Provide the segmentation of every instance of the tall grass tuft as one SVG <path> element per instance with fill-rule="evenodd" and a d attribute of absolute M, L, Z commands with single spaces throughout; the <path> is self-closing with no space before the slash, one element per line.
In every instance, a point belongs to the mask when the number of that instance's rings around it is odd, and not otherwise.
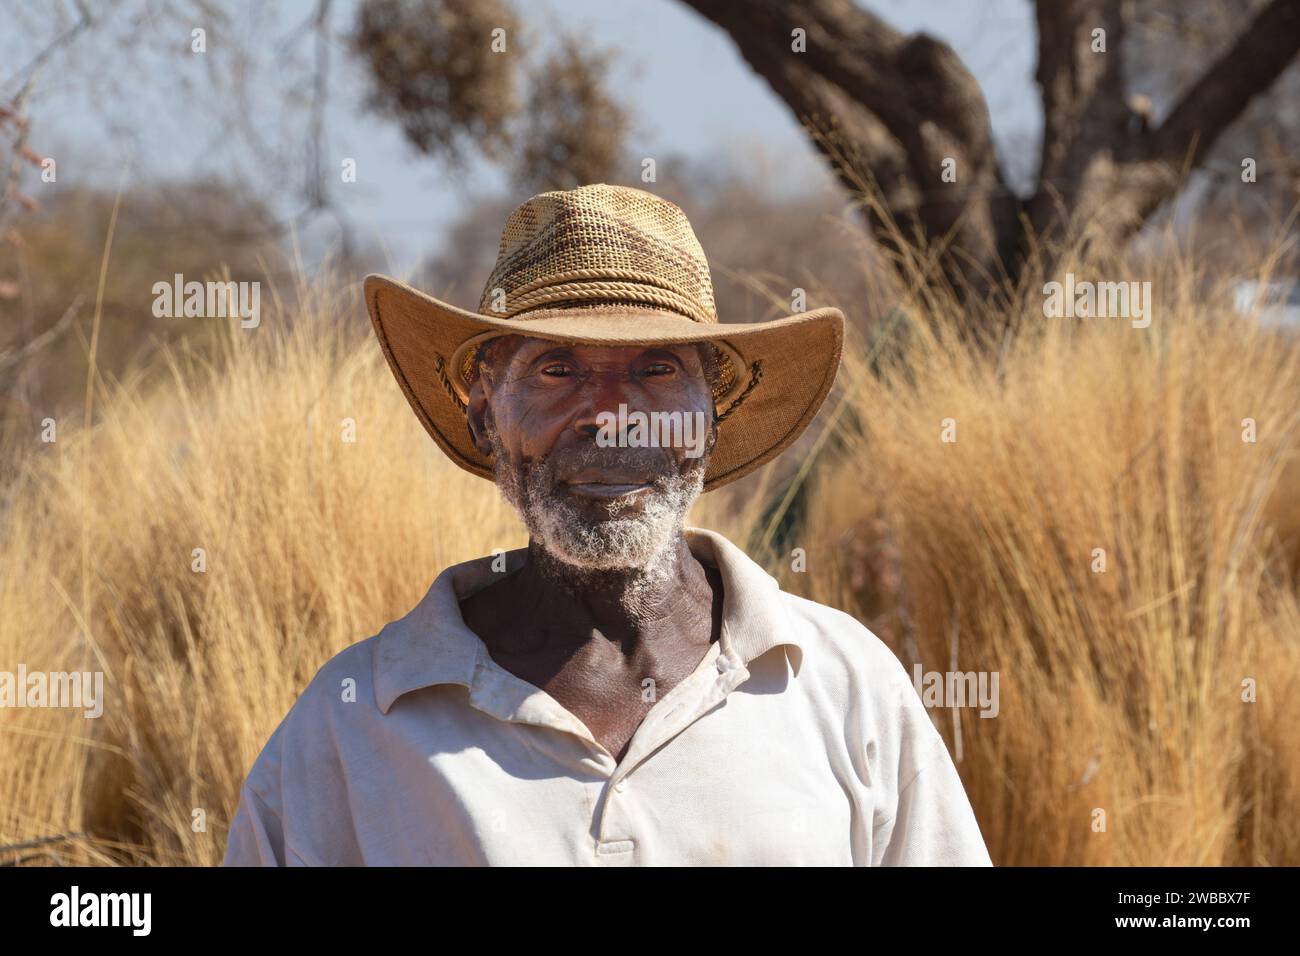
<path fill-rule="evenodd" d="M 899 335 L 851 349 L 834 418 L 837 454 L 827 453 L 810 475 L 810 513 L 801 535 L 809 549 L 809 573 L 780 575 L 814 599 L 851 610 L 890 644 L 910 672 L 999 672 L 1000 711 L 994 719 L 951 705 L 931 711 L 952 750 L 996 864 L 1052 865 L 1295 865 L 1300 863 L 1300 667 L 1300 348 L 1295 335 L 1232 312 L 1231 281 L 1168 249 L 1160 256 L 1066 255 L 1049 272 L 1030 272 L 1001 314 L 976 316 L 977 327 L 1010 329 L 983 351 L 953 335 L 958 309 L 989 309 L 930 292 L 901 303 Z M 1151 281 L 1152 323 L 1143 330 L 1125 318 L 1045 318 L 1043 283 L 1069 272 L 1079 279 Z"/>

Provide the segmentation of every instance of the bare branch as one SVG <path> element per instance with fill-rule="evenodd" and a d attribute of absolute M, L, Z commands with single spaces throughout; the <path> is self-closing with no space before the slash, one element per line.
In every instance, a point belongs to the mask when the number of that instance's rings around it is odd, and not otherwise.
<path fill-rule="evenodd" d="M 4 373 L 11 367 L 21 363 L 51 344 L 71 326 L 83 302 L 84 296 L 78 295 L 59 319 L 42 333 L 21 347 L 0 353 L 0 374 Z"/>
<path fill-rule="evenodd" d="M 835 170 L 851 190 L 855 179 L 869 178 L 879 184 L 891 205 L 888 212 L 912 233 L 963 248 L 967 263 L 944 257 L 950 279 L 982 285 L 1004 253 L 1002 238 L 1014 234 L 1019 202 L 1005 182 L 994 151 L 988 111 L 978 84 L 949 46 L 925 34 L 907 36 L 849 0 L 808 0 L 799 4 L 772 0 L 683 0 L 692 8 L 728 32 L 747 62 L 790 107 L 801 121 L 834 132 L 857 158 L 858 170 Z M 806 51 L 792 50 L 795 29 L 805 30 Z M 942 179 L 946 167 L 955 171 L 956 181 Z M 871 221 L 873 232 L 880 236 L 879 222 Z M 817 147 L 832 158 L 821 140 Z"/>
<path fill-rule="evenodd" d="M 76 3 L 80 16 L 77 22 L 56 37 L 30 61 L 0 85 L 0 92 L 17 82 L 27 86 L 43 65 L 60 49 L 68 45 L 81 33 L 94 24 L 90 13 L 81 2 Z"/>
<path fill-rule="evenodd" d="M 1253 97 L 1269 88 L 1300 51 L 1300 0 L 1274 0 L 1255 19 L 1230 48 L 1190 88 L 1151 137 L 1146 153 L 1153 158 L 1180 166 L 1192 152 L 1193 161 L 1206 154 L 1216 139 L 1242 112 Z"/>

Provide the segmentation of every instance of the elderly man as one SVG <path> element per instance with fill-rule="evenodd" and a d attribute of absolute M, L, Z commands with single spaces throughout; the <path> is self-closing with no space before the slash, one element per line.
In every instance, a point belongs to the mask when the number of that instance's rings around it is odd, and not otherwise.
<path fill-rule="evenodd" d="M 412 612 L 326 662 L 273 734 L 249 773 L 229 835 L 225 865 L 990 865 L 990 860 L 955 767 L 901 664 L 873 634 L 843 612 L 782 592 L 775 580 L 724 536 L 683 523 L 697 496 L 753 471 L 792 443 L 811 421 L 831 387 L 840 359 L 843 315 L 827 308 L 754 325 L 718 323 L 705 256 L 680 208 L 642 190 L 600 184 L 536 195 L 511 213 L 478 313 L 461 310 L 385 277 L 368 276 L 365 297 L 380 345 L 411 406 L 439 447 L 461 467 L 494 481 L 530 532 L 528 547 L 447 567 Z"/>

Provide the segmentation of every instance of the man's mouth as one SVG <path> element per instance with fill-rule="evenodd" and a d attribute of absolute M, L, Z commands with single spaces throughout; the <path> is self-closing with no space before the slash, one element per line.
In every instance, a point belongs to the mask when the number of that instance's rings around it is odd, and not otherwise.
<path fill-rule="evenodd" d="M 568 492 L 579 497 L 606 499 L 619 498 L 636 494 L 648 490 L 652 487 L 652 483 L 648 482 L 638 483 L 621 483 L 587 482 L 571 483 L 565 482 L 565 486 Z"/>
<path fill-rule="evenodd" d="M 613 499 L 632 496 L 652 488 L 654 484 L 654 476 L 643 473 L 613 469 L 585 469 L 572 474 L 560 482 L 569 493 L 579 497 L 601 499 Z"/>

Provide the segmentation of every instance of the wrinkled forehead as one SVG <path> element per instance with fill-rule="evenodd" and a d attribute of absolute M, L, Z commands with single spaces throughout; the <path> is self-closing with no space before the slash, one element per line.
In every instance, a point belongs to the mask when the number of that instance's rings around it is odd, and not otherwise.
<path fill-rule="evenodd" d="M 707 343 L 692 343 L 649 345 L 625 345 L 609 346 L 581 343 L 574 343 L 541 337 L 510 334 L 490 340 L 493 362 L 498 367 L 503 367 L 516 358 L 527 358 L 548 353 L 557 349 L 565 349 L 580 357 L 593 361 L 612 362 L 633 360 L 648 351 L 665 351 L 681 355 L 695 354 L 703 359 Z"/>
<path fill-rule="evenodd" d="M 668 350 L 659 354 L 676 355 L 689 369 L 691 353 L 697 357 L 699 366 L 716 402 L 734 383 L 734 376 L 730 372 L 732 360 L 712 342 L 667 343 L 660 345 L 602 345 L 568 342 L 557 339 L 510 332 L 484 337 L 477 341 L 466 342 L 453 358 L 453 367 L 459 366 L 459 380 L 463 382 L 466 394 L 477 380 L 481 369 L 487 367 L 502 373 L 518 357 L 529 363 L 557 349 L 570 349 L 577 360 L 601 363 L 625 363 L 629 366 L 649 350 Z"/>
<path fill-rule="evenodd" d="M 504 370 L 517 358 L 528 362 L 557 350 L 566 350 L 580 361 L 608 364 L 631 363 L 647 353 L 676 355 L 684 362 L 689 362 L 688 356 L 695 355 L 707 379 L 714 377 L 719 361 L 711 344 L 707 342 L 671 343 L 652 345 L 601 345 L 569 342 L 541 337 L 511 333 L 487 339 L 479 345 L 478 353 L 495 370 Z M 468 383 L 477 378 L 478 361 L 467 362 L 464 373 Z"/>

